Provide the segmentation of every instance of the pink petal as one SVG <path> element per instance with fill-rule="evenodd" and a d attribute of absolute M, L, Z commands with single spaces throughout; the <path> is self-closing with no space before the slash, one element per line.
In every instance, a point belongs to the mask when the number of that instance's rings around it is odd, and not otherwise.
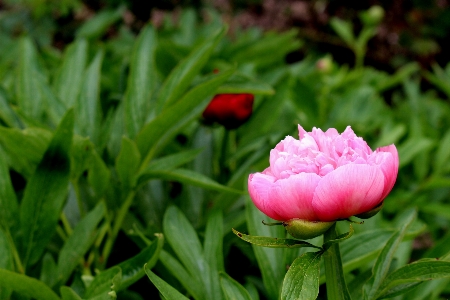
<path fill-rule="evenodd" d="M 365 212 L 373 208 L 383 200 L 382 196 L 384 189 L 384 175 L 380 168 L 381 167 L 361 164 L 349 164 L 340 167 L 324 176 L 318 184 L 312 204 L 315 211 L 320 221 L 331 221 L 339 219 L 344 219 L 357 214 Z"/>
<path fill-rule="evenodd" d="M 248 188 L 250 196 L 253 202 L 258 209 L 265 214 L 271 218 L 277 220 L 283 220 L 283 218 L 276 213 L 269 204 L 270 200 L 269 197 L 269 193 L 271 190 L 275 180 L 275 178 L 271 176 L 260 173 L 249 174 L 248 183 Z"/>
<path fill-rule="evenodd" d="M 299 173 L 301 174 L 292 175 L 288 178 L 276 181 L 269 192 L 269 200 L 267 205 L 274 212 L 282 218 L 281 220 L 286 221 L 295 218 L 303 219 L 304 220 L 317 221 L 318 219 L 311 205 L 315 190 L 321 178 L 320 176 L 314 173 Z"/>
<path fill-rule="evenodd" d="M 378 148 L 374 154 L 375 155 L 386 154 L 381 156 L 382 160 L 379 165 L 385 177 L 385 185 L 382 198 L 384 199 L 389 193 L 392 189 L 395 183 L 398 174 L 399 162 L 399 158 L 398 153 L 396 148 L 394 144 L 384 147 Z"/>

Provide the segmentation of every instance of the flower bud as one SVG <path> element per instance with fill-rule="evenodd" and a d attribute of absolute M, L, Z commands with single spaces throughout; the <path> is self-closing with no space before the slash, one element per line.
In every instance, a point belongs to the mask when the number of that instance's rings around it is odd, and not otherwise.
<path fill-rule="evenodd" d="M 317 61 L 316 64 L 316 68 L 319 72 L 324 74 L 328 74 L 332 71 L 333 67 L 333 62 L 331 57 L 329 56 L 325 56 Z"/>
<path fill-rule="evenodd" d="M 212 123 L 216 122 L 228 129 L 236 129 L 248 120 L 251 117 L 254 98 L 253 94 L 217 94 L 211 101 L 203 113 L 204 120 L 208 123 Z"/>
<path fill-rule="evenodd" d="M 380 6 L 376 5 L 371 7 L 368 10 L 361 13 L 360 17 L 363 23 L 368 26 L 375 26 L 379 24 L 382 20 L 384 17 L 384 9 Z"/>
<path fill-rule="evenodd" d="M 292 219 L 282 223 L 285 228 L 289 234 L 295 238 L 304 240 L 313 238 L 321 235 L 327 231 L 335 222 L 330 222 L 310 221 L 299 219 Z"/>

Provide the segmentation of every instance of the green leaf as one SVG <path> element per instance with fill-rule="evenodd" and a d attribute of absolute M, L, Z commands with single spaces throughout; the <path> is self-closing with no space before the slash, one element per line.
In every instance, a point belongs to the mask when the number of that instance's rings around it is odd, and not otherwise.
<path fill-rule="evenodd" d="M 350 224 L 349 232 L 340 235 L 335 238 L 335 239 L 327 241 L 328 242 L 324 243 L 322 247 L 323 247 L 324 251 L 325 251 L 330 248 L 333 244 L 342 242 L 343 241 L 348 239 L 354 234 L 354 230 L 352 224 Z"/>
<path fill-rule="evenodd" d="M 15 94 L 18 105 L 21 111 L 27 116 L 40 120 L 42 113 L 44 100 L 40 91 L 39 82 L 39 77 L 44 76 L 38 71 L 37 64 L 37 56 L 35 47 L 30 38 L 25 37 L 20 40 L 19 57 L 17 71 L 15 82 Z"/>
<path fill-rule="evenodd" d="M 82 300 L 82 299 L 74 290 L 69 287 L 65 286 L 62 286 L 60 289 L 61 297 L 62 295 L 62 300 Z"/>
<path fill-rule="evenodd" d="M 294 260 L 287 273 L 284 279 L 281 294 L 281 299 L 302 299 L 306 300 L 310 299 L 313 300 L 317 298 L 319 291 L 320 263 L 322 252 L 308 252 Z"/>
<path fill-rule="evenodd" d="M 220 275 L 220 281 L 223 293 L 225 294 L 225 299 L 230 300 L 252 300 L 247 290 L 240 284 L 235 280 L 232 278 L 227 274 L 222 272 Z"/>
<path fill-rule="evenodd" d="M 144 268 L 147 275 L 150 280 L 155 286 L 158 290 L 163 296 L 166 300 L 188 300 L 188 299 L 167 283 L 155 274 L 145 265 Z"/>
<path fill-rule="evenodd" d="M 20 294 L 26 297 L 29 297 L 38 300 L 60 300 L 57 294 L 53 291 L 46 285 L 42 282 L 34 278 L 25 275 L 2 269 L 0 269 L 0 287 L 4 288 L 5 287 L 11 289 Z"/>
<path fill-rule="evenodd" d="M 124 290 L 131 285 L 144 276 L 144 270 L 143 266 L 146 265 L 151 268 L 156 264 L 159 258 L 160 253 L 164 243 L 164 238 L 162 234 L 155 234 L 156 238 L 149 246 L 144 249 L 138 254 L 131 258 L 117 265 L 122 271 L 122 278 L 120 286 L 120 290 Z"/>
<path fill-rule="evenodd" d="M 204 252 L 205 258 L 209 266 L 220 272 L 225 271 L 224 267 L 223 246 L 223 216 L 221 211 L 215 211 L 209 216 L 206 227 L 204 243 Z"/>
<path fill-rule="evenodd" d="M 157 37 L 155 29 L 151 25 L 147 25 L 142 30 L 133 47 L 133 50 L 131 55 L 130 70 L 124 101 L 125 107 L 125 123 L 127 132 L 130 137 L 134 138 L 137 132 L 141 129 L 145 122 L 151 103 L 151 98 L 157 85 L 157 77 L 155 61 L 155 52 L 157 44 Z"/>
<path fill-rule="evenodd" d="M 1 87 L 0 88 L 0 119 L 9 127 L 11 127 L 22 128 L 22 124 L 18 116 L 14 110 L 11 107 L 9 103 L 7 94 L 5 90 Z"/>
<path fill-rule="evenodd" d="M 176 103 L 166 109 L 154 119 L 143 127 L 135 139 L 141 154 L 145 158 L 141 168 L 146 166 L 151 159 L 179 130 L 183 129 L 187 123 L 200 115 L 209 103 L 212 96 L 220 85 L 232 75 L 233 70 L 229 70 L 220 73 L 208 81 L 196 86 L 189 91 Z"/>
<path fill-rule="evenodd" d="M 102 10 L 93 17 L 86 21 L 82 23 L 82 24 L 78 29 L 75 34 L 76 38 L 81 38 L 94 39 L 99 38 L 106 33 L 107 29 L 116 22 L 122 18 L 123 11 L 123 7 L 120 7 L 114 10 L 110 10 L 106 9 Z"/>
<path fill-rule="evenodd" d="M 162 249 L 160 256 L 160 260 L 163 265 L 182 285 L 194 299 L 201 299 L 203 294 L 202 289 L 202 283 L 195 278 L 190 275 L 179 261 L 172 256 L 168 253 Z"/>
<path fill-rule="evenodd" d="M 260 82 L 252 78 L 250 78 L 241 74 L 236 74 L 233 76 L 219 88 L 217 92 L 218 94 L 229 93 L 239 94 L 240 93 L 260 94 L 267 95 L 273 95 L 275 92 L 273 88 L 269 85 L 263 82 Z"/>
<path fill-rule="evenodd" d="M 126 137 L 122 137 L 122 146 L 118 156 L 117 156 L 115 165 L 116 169 L 119 179 L 123 184 L 125 189 L 133 188 L 135 184 L 136 176 L 141 160 L 141 156 L 139 151 L 135 142 L 131 140 Z"/>
<path fill-rule="evenodd" d="M 105 215 L 107 209 L 102 201 L 96 207 L 85 216 L 76 226 L 71 234 L 62 247 L 58 257 L 57 280 L 60 284 L 64 284 L 68 279 L 75 268 L 82 260 L 82 259 L 93 243 L 97 235 L 97 226 Z"/>
<path fill-rule="evenodd" d="M 156 104 L 156 114 L 158 115 L 162 111 L 171 106 L 175 103 L 182 99 L 193 79 L 201 70 L 208 60 L 214 49 L 217 44 L 226 32 L 226 28 L 221 28 L 208 39 L 198 46 L 193 49 L 189 55 L 189 56 L 182 60 L 172 71 L 164 82 L 159 92 Z"/>
<path fill-rule="evenodd" d="M 450 130 L 448 130 L 440 140 L 439 143 L 436 153 L 433 160 L 433 165 L 436 173 L 440 174 L 446 171 L 445 167 L 449 168 L 448 167 L 448 162 L 450 158 L 450 154 L 447 150 L 449 149 L 450 145 Z"/>
<path fill-rule="evenodd" d="M 51 132 L 38 128 L 30 128 L 22 130 L 14 128 L 6 128 L 0 126 L 0 144 L 5 151 L 9 161 L 9 165 L 15 170 L 28 179 L 35 171 L 36 167 L 42 158 L 51 138 Z"/>
<path fill-rule="evenodd" d="M 186 169 L 177 169 L 169 171 L 160 170 L 148 171 L 142 174 L 139 180 L 138 184 L 141 184 L 146 181 L 150 179 L 162 179 L 174 181 L 178 181 L 183 183 L 190 184 L 204 188 L 221 192 L 243 194 L 244 192 L 222 185 L 211 179 L 207 177 L 202 174 Z"/>
<path fill-rule="evenodd" d="M 71 167 L 71 180 L 78 180 L 80 176 L 82 176 L 84 172 L 90 168 L 93 154 L 95 146 L 92 143 L 90 139 L 86 137 L 81 137 L 75 134 L 72 147 L 70 151 Z"/>
<path fill-rule="evenodd" d="M 204 150 L 202 149 L 193 149 L 191 150 L 183 151 L 175 154 L 167 155 L 157 159 L 151 161 L 147 168 L 139 175 L 145 175 L 145 173 L 149 171 L 160 170 L 164 170 L 168 171 L 192 161 Z"/>
<path fill-rule="evenodd" d="M 42 265 L 39 280 L 45 283 L 47 286 L 52 287 L 54 286 L 58 279 L 56 275 L 57 273 L 57 265 L 52 255 L 48 252 L 46 252 L 41 260 Z"/>
<path fill-rule="evenodd" d="M 17 217 L 19 214 L 19 207 L 17 198 L 13 188 L 7 164 L 3 153 L 0 148 L 0 231 L 3 227 L 8 230 L 17 226 Z"/>
<path fill-rule="evenodd" d="M 381 285 L 388 273 L 393 258 L 396 251 L 404 236 L 409 225 L 413 222 L 417 215 L 416 211 L 407 211 L 405 216 L 402 228 L 394 233 L 388 241 L 379 255 L 372 270 L 373 276 L 365 286 L 364 289 L 364 293 L 368 300 L 377 299 L 376 295 L 379 293 Z"/>
<path fill-rule="evenodd" d="M 53 84 L 56 95 L 66 107 L 70 107 L 74 105 L 80 93 L 85 73 L 85 68 L 87 61 L 88 44 L 86 40 L 82 39 L 78 39 L 67 47 L 64 54 L 64 57 Z"/>
<path fill-rule="evenodd" d="M 209 265 L 211 274 L 210 273 L 213 299 L 221 299 L 222 297 L 219 276 L 219 271 L 224 271 L 223 243 L 223 217 L 221 211 L 216 211 L 210 215 L 207 221 L 205 233 L 204 244 L 204 256 L 207 263 Z"/>
<path fill-rule="evenodd" d="M 399 166 L 400 168 L 408 164 L 418 155 L 430 149 L 434 144 L 433 140 L 426 138 L 422 138 L 419 137 L 415 138 L 411 138 L 407 141 L 401 144 L 398 148 L 398 154 L 400 159 Z"/>
<path fill-rule="evenodd" d="M 252 245 L 258 264 L 267 293 L 267 297 L 270 299 L 278 299 L 282 284 L 283 279 L 286 272 L 286 266 L 284 263 L 284 255 L 281 249 L 268 248 Z M 258 210 L 253 204 L 253 203 L 247 196 L 246 199 L 247 226 L 250 234 L 260 236 L 285 236 L 285 229 L 281 226 L 264 226 L 260 221 L 268 218 Z"/>
<path fill-rule="evenodd" d="M 363 232 L 358 234 L 357 234 L 351 239 L 343 241 L 340 245 L 340 250 L 341 250 L 344 273 L 347 273 L 366 264 L 374 259 L 381 250 L 391 236 L 392 230 L 380 229 Z"/>
<path fill-rule="evenodd" d="M 75 109 L 76 118 L 75 127 L 76 132 L 83 136 L 89 136 L 94 143 L 98 143 L 99 136 L 101 112 L 100 99 L 100 89 L 101 69 L 103 58 L 103 51 L 98 51 L 95 57 L 85 72 L 81 90 L 76 102 Z"/>
<path fill-rule="evenodd" d="M 92 298 L 96 296 L 103 296 L 107 299 L 108 294 L 111 290 L 112 283 L 113 279 L 117 276 L 121 277 L 122 273 L 120 267 L 116 266 L 112 268 L 97 275 L 86 290 L 83 298 L 87 299 Z"/>
<path fill-rule="evenodd" d="M 429 260 L 418 261 L 402 267 L 389 274 L 385 279 L 379 288 L 374 298 L 377 299 L 390 298 L 404 293 L 414 287 L 421 282 L 441 278 L 450 278 L 450 262 L 447 261 Z"/>
<path fill-rule="evenodd" d="M 70 162 L 69 153 L 72 141 L 74 117 L 73 110 L 69 110 L 59 125 L 44 155 L 35 172 L 31 177 L 26 186 L 20 209 L 20 217 L 21 229 L 23 234 L 22 253 L 23 262 L 25 266 L 34 264 L 38 261 L 54 232 L 67 195 L 70 173 Z"/>
<path fill-rule="evenodd" d="M 194 279 L 197 282 L 202 283 L 202 293 L 204 299 L 212 299 L 211 290 L 211 284 L 210 269 L 204 257 L 202 247 L 195 230 L 181 211 L 176 206 L 170 206 L 165 213 L 163 221 L 163 227 L 165 236 L 172 249 Z"/>
<path fill-rule="evenodd" d="M 347 21 L 342 20 L 336 17 L 332 17 L 330 20 L 330 25 L 332 28 L 339 36 L 341 38 L 351 47 L 353 47 L 355 43 L 355 37 L 353 33 L 353 28 L 351 23 Z"/>
<path fill-rule="evenodd" d="M 248 235 L 241 233 L 234 229 L 232 229 L 233 233 L 243 240 L 252 244 L 263 247 L 276 248 L 294 248 L 311 247 L 320 249 L 321 248 L 304 241 L 293 239 L 275 238 L 271 237 L 259 236 L 254 236 Z"/>
<path fill-rule="evenodd" d="M 14 266 L 12 250 L 10 244 L 10 240 L 0 225 L 0 269 L 10 270 L 14 270 Z M 8 286 L 4 286 L 0 284 L 0 299 L 9 299 L 12 292 L 12 289 Z"/>
<path fill-rule="evenodd" d="M 95 193 L 98 198 L 102 196 L 105 192 L 108 187 L 111 174 L 110 175 L 110 171 L 103 160 L 99 156 L 94 150 L 90 162 L 91 162 L 90 167 L 88 171 L 88 181 L 90 185 L 93 189 Z"/>

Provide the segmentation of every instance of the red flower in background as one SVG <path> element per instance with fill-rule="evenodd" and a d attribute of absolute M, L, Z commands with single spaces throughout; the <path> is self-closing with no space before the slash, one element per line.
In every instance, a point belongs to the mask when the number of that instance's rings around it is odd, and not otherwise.
<path fill-rule="evenodd" d="M 205 110 L 202 115 L 206 122 L 216 122 L 222 125 L 227 129 L 236 129 L 248 120 L 252 113 L 254 95 L 250 94 L 217 94 L 211 101 Z"/>

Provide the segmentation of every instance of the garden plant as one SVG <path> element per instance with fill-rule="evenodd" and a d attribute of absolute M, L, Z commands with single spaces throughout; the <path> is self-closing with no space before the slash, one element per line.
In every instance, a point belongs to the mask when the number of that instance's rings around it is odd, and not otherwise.
<path fill-rule="evenodd" d="M 430 71 L 411 61 L 390 73 L 363 65 L 367 47 L 384 15 L 380 6 L 361 14 L 361 31 L 354 30 L 349 21 L 331 18 L 330 27 L 355 55 L 352 66 L 335 63 L 332 53 L 308 53 L 298 61 L 287 63 L 286 56 L 305 46 L 296 29 L 279 32 L 229 27 L 215 10 L 206 10 L 204 19 L 193 9 L 180 10 L 177 20 L 166 17 L 160 26 L 147 22 L 137 29 L 125 24 L 125 7 L 103 9 L 73 31 L 73 40 L 58 48 L 49 38 L 54 25 L 32 23 L 37 16 L 11 12 L 0 17 L 0 299 L 74 300 L 79 299 L 246 299 L 354 299 L 447 299 L 450 295 L 450 66 L 433 65 Z M 24 20 L 29 29 L 18 34 L 12 29 Z M 78 1 L 68 1 L 66 9 L 72 9 Z"/>

